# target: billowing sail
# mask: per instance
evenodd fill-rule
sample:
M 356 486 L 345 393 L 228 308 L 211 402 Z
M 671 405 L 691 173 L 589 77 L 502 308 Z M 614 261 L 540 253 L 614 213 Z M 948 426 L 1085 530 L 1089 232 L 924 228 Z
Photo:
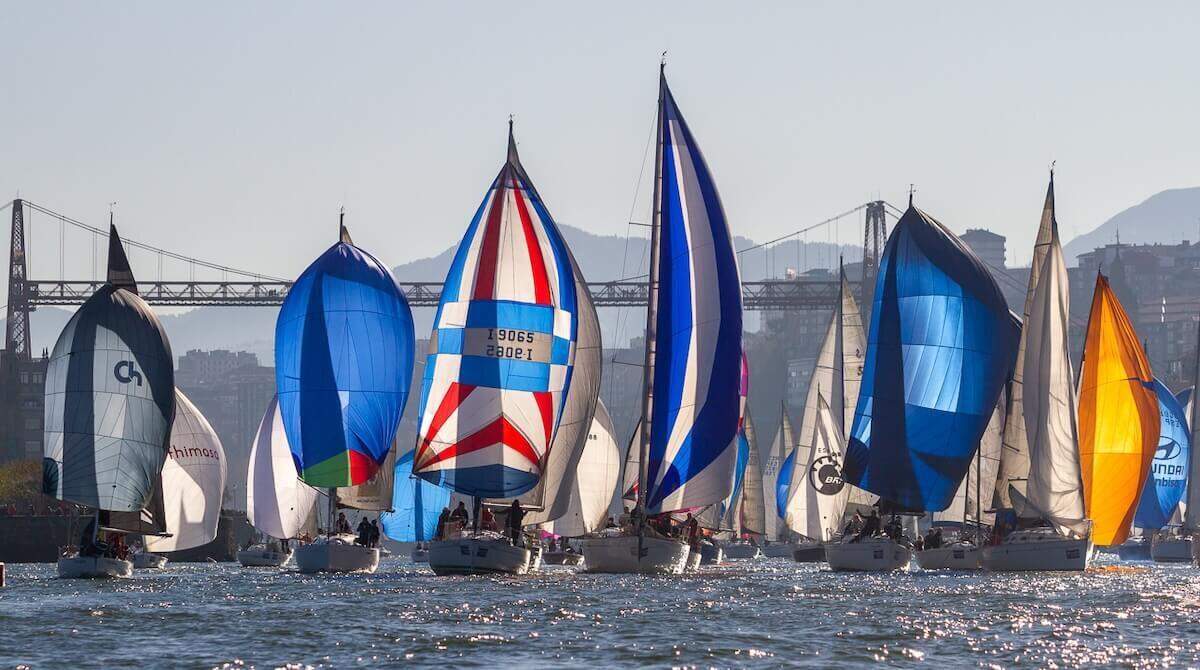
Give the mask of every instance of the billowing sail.
M 781 415 L 779 428 L 764 461 L 762 478 L 766 505 L 765 534 L 772 539 L 778 537 L 786 519 L 786 503 L 783 515 L 778 512 L 777 498 L 778 494 L 778 484 L 785 461 L 797 450 L 795 432 L 785 403 L 781 403 Z M 800 454 L 800 459 L 807 462 L 807 454 Z M 784 481 L 787 488 L 790 482 L 790 474 Z
M 747 407 L 744 417 L 742 433 L 746 436 L 749 447 L 749 458 L 742 487 L 742 494 L 737 513 L 740 534 L 764 535 L 766 531 L 766 508 L 763 495 L 763 484 L 760 452 L 751 415 Z
M 622 469 L 622 476 L 621 501 L 626 502 L 634 502 L 637 498 L 641 466 L 640 456 L 641 448 L 642 423 L 639 421 L 635 426 L 634 430 L 626 449 L 624 463 Z
M 718 515 L 724 528 L 731 528 L 736 532 L 740 531 L 737 516 L 739 512 L 739 505 L 751 452 L 751 448 L 744 430 L 739 429 L 736 439 L 736 458 L 733 476 L 733 487 L 729 497 L 718 505 Z
M 980 442 L 979 450 L 958 489 L 950 506 L 942 511 L 933 514 L 933 523 L 956 524 L 967 522 L 989 527 L 994 524 L 995 512 L 991 511 L 999 468 L 1007 401 L 1007 395 L 1002 392 Z
M 217 435 L 205 417 L 185 395 L 176 389 L 176 412 L 171 430 L 169 452 L 161 474 L 163 487 L 166 537 L 145 537 L 146 549 L 156 552 L 166 552 L 189 549 L 209 543 L 216 538 L 227 473 L 227 466 L 223 448 Z
M 559 425 L 571 382 L 579 324 L 578 301 L 571 257 L 558 229 L 519 160 L 510 127 L 508 157 L 471 222 L 449 270 L 435 318 L 421 394 L 415 473 L 431 482 L 445 485 L 464 495 L 498 498 L 523 494 L 538 485 Z
M 569 484 L 569 502 L 566 512 L 550 522 L 543 524 L 543 530 L 555 535 L 577 537 L 603 528 L 609 516 L 609 505 L 620 475 L 621 465 L 621 454 L 610 415 L 602 402 L 597 402 L 591 427 L 576 471 Z
M 280 310 L 275 331 L 275 354 L 278 406 L 300 477 L 312 486 L 333 488 L 358 485 L 370 479 L 385 461 L 403 413 L 412 376 L 414 339 L 411 309 L 388 268 L 373 256 L 353 244 L 343 226 L 341 240 L 312 263 L 293 284 Z
M 581 472 L 581 460 L 592 439 L 594 425 L 593 416 L 596 412 L 601 379 L 602 349 L 600 325 L 583 275 L 572 257 L 578 305 L 578 332 L 573 369 L 558 428 L 545 463 L 543 475 L 534 489 L 521 496 L 523 506 L 529 511 L 524 520 L 527 525 L 539 524 L 556 519 L 566 514 L 571 504 L 573 487 L 577 474 Z
M 1161 381 L 1155 379 L 1154 386 L 1159 405 L 1160 417 L 1160 429 L 1158 442 L 1152 463 L 1150 475 L 1147 479 L 1138 504 L 1134 519 L 1134 525 L 1140 528 L 1154 530 L 1167 526 L 1176 512 L 1184 495 L 1190 449 L 1185 409 Z
M 263 534 L 280 539 L 294 538 L 303 532 L 305 525 L 313 515 L 318 492 L 299 479 L 278 407 L 278 399 L 273 397 L 268 405 L 256 434 L 250 453 L 246 489 L 246 509 L 250 524 Z M 311 536 L 317 535 L 315 522 L 309 532 Z
M 788 500 L 795 470 L 804 468 L 803 462 L 797 467 L 797 461 L 801 460 L 798 448 L 790 451 L 782 462 L 775 484 L 772 498 L 773 502 L 771 509 L 776 522 L 777 536 L 783 536 L 782 530 L 786 527 L 784 523 L 786 517 Z
M 1078 432 L 1081 469 L 1087 516 L 1093 521 L 1093 540 L 1098 545 L 1117 545 L 1127 540 L 1138 500 L 1147 479 L 1158 441 L 1160 417 L 1150 366 L 1132 325 L 1105 277 L 1098 273 L 1087 329 L 1079 386 Z
M 835 412 L 825 401 L 823 396 L 819 395 L 816 422 L 810 461 L 807 465 L 804 490 L 810 499 L 806 506 L 809 519 L 810 538 L 825 542 L 830 541 L 840 532 L 848 498 L 850 492 L 843 479 L 841 463 L 845 439 L 841 423 L 843 416 Z
M 1027 434 L 1024 410 L 1024 374 L 1027 342 L 1029 336 L 1023 332 L 1019 342 L 1011 381 L 1009 386 L 1010 408 L 1006 418 L 1001 455 L 1000 469 L 996 487 L 996 497 L 1001 507 L 1012 508 L 1013 504 L 1010 494 L 1010 487 L 1015 488 L 1021 495 L 1025 494 L 1027 480 L 1030 475 L 1030 446 Z M 1022 320 L 1023 325 L 1029 321 L 1036 291 L 1052 245 L 1058 246 L 1053 174 L 1051 174 L 1033 252 Z M 1052 263 L 1050 269 L 1056 269 Z
M 876 284 L 864 373 L 846 457 L 845 480 L 907 509 L 933 511 L 947 508 L 969 467 L 1013 363 L 1018 340 L 1003 295 L 983 263 L 957 237 L 930 216 L 910 205 L 887 241 Z
M 425 542 L 433 540 L 436 534 L 438 519 L 443 509 L 449 506 L 451 494 L 449 490 L 423 480 L 412 473 L 412 464 L 415 451 L 414 447 L 403 448 L 399 443 L 396 448 L 403 450 L 395 462 L 391 510 L 380 515 L 381 530 L 387 537 L 399 542 Z
M 102 510 L 139 514 L 151 499 L 166 457 L 171 424 L 175 411 L 174 362 L 165 331 L 148 305 L 140 298 L 116 229 L 110 228 L 108 282 L 92 295 L 69 320 L 56 342 L 47 365 L 45 387 L 43 492 L 59 499 Z
M 653 332 L 652 404 L 645 499 L 649 514 L 716 504 L 730 494 L 736 450 L 732 448 L 739 421 L 739 388 L 742 323 L 741 285 L 732 236 L 710 171 L 666 83 L 665 76 L 660 78 L 658 181 L 658 250 L 652 285 L 657 286 Z
M 402 448 L 394 437 L 392 446 L 380 467 L 370 478 L 358 485 L 337 488 L 334 493 L 337 507 L 369 511 L 386 511 L 391 509 L 393 497 L 393 484 L 398 450 Z

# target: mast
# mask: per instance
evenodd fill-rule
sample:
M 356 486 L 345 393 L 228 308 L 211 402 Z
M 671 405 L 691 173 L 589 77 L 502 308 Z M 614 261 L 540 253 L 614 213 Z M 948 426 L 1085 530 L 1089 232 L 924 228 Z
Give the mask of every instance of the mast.
M 846 430 L 845 423 L 845 411 L 846 401 L 845 397 L 844 340 L 844 293 L 846 284 L 844 280 L 844 268 L 842 259 L 839 255 L 839 293 L 835 316 L 837 323 L 836 327 L 834 359 L 835 370 L 834 379 L 834 386 L 831 390 L 836 405 L 833 409 L 837 414 L 838 424 L 844 435 Z
M 659 257 L 660 247 L 662 170 L 664 127 L 665 74 L 665 58 L 660 64 L 656 153 L 653 194 L 650 251 L 650 263 L 648 279 L 648 305 L 645 332 L 645 343 L 642 415 L 639 472 L 639 482 L 635 509 L 640 508 L 638 533 L 640 545 L 645 514 L 645 494 L 648 484 L 646 480 L 648 472 L 648 454 L 651 435 L 651 414 L 653 407 L 653 380 L 656 352 L 656 335 L 659 289 Z

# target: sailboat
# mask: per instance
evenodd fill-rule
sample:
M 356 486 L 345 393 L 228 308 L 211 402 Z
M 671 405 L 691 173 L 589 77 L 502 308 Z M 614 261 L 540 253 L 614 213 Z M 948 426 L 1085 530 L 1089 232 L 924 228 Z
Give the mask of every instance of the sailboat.
M 824 561 L 824 545 L 840 534 L 843 516 L 853 487 L 846 485 L 841 475 L 845 443 L 834 439 L 831 431 L 821 449 L 817 448 L 817 429 L 821 420 L 818 397 L 825 397 L 837 429 L 836 434 L 844 436 L 846 428 L 853 421 L 855 404 L 861 384 L 866 346 L 859 307 L 851 292 L 844 272 L 839 272 L 839 298 L 817 358 L 806 399 L 804 415 L 794 451 L 792 470 L 781 513 L 782 520 L 800 540 L 791 546 L 791 556 L 800 562 Z
M 621 474 L 621 451 L 616 439 L 612 419 L 602 401 L 598 401 L 584 447 L 575 469 L 575 476 L 570 478 L 568 504 L 564 513 L 553 519 L 541 523 L 541 531 L 562 538 L 580 538 L 603 528 L 608 520 L 609 505 Z M 577 565 L 582 562 L 582 553 L 561 549 L 545 553 L 545 563 Z
M 339 491 L 367 483 L 384 467 L 384 476 L 390 475 L 387 462 L 409 392 L 412 375 L 414 338 L 411 310 L 387 266 L 354 244 L 344 224 L 344 211 L 339 218 L 339 240 L 302 272 L 289 291 L 278 315 L 275 337 L 275 355 L 278 408 L 299 477 L 311 486 L 327 489 L 328 525 L 325 535 L 294 550 L 296 563 L 301 572 L 372 572 L 378 567 L 380 549 L 355 544 L 351 529 L 334 521 Z M 390 486 L 374 491 L 374 498 L 390 502 Z
M 219 438 L 206 418 L 182 391 L 176 389 L 176 410 L 171 430 L 168 457 L 161 472 L 166 536 L 147 536 L 144 540 L 144 551 L 134 554 L 134 568 L 161 567 L 167 562 L 162 553 L 189 549 L 207 544 L 216 538 L 227 474 L 225 454 Z
M 62 553 L 57 566 L 59 577 L 128 577 L 134 567 L 117 548 L 100 541 L 101 530 L 148 535 L 165 533 L 160 474 L 167 456 L 171 425 L 175 412 L 174 362 L 166 335 L 151 308 L 141 299 L 117 230 L 110 221 L 107 280 L 74 314 L 60 333 L 49 359 L 46 372 L 43 493 L 96 511 L 79 547 Z
M 1150 366 L 1132 325 L 1105 276 L 1098 273 L 1085 339 L 1079 384 L 1079 446 L 1086 514 L 1093 522 L 1093 542 L 1099 546 L 1115 546 L 1124 543 L 1129 535 L 1138 501 L 1149 475 L 1158 440 L 1161 419 Z
M 949 506 L 972 461 L 1010 371 L 1018 339 L 1000 288 L 981 262 L 966 245 L 935 219 L 912 205 L 908 207 L 889 238 L 882 257 L 875 292 L 864 372 L 843 470 L 846 481 L 879 495 L 882 511 L 891 513 L 896 527 L 895 514 L 940 511 Z M 889 570 L 907 566 L 912 552 L 894 533 L 890 536 L 852 538 L 826 545 L 826 560 L 834 570 Z
M 507 157 L 470 224 L 451 265 L 436 313 L 422 387 L 414 474 L 474 500 L 473 527 L 454 532 L 430 546 L 429 563 L 435 574 L 526 573 L 534 556 L 521 537 L 480 527 L 483 500 L 512 498 L 534 490 L 545 476 L 558 429 L 569 404 L 581 319 L 574 262 L 558 228 L 521 163 L 510 120 Z M 586 435 L 591 409 L 572 418 L 571 430 Z
M 733 447 L 740 414 L 739 383 L 742 346 L 742 311 L 740 277 L 732 238 L 711 173 L 667 85 L 664 66 L 660 68 L 656 152 L 644 366 L 641 450 L 637 499 L 629 532 L 584 540 L 587 569 L 594 572 L 641 573 L 680 573 L 690 554 L 690 546 L 676 538 L 661 536 L 646 525 L 647 516 L 705 507 L 719 503 L 731 493 L 736 452 Z
M 1005 536 L 1000 544 L 983 549 L 983 566 L 991 571 L 1084 570 L 1090 561 L 1093 550 L 1090 524 L 1086 517 L 1078 440 L 1076 392 L 1069 348 L 1069 293 L 1068 278 L 1055 215 L 1054 181 L 1052 171 L 1034 250 L 1020 341 L 1010 391 L 996 495 L 1010 519 L 997 518 L 998 531 Z
M 957 529 L 957 537 L 939 547 L 925 547 L 915 554 L 918 565 L 925 570 L 944 569 L 977 570 L 982 568 L 985 529 L 990 529 L 995 521 L 994 511 L 989 511 L 993 499 L 999 468 L 1007 400 L 1007 393 L 1001 393 L 967 474 L 959 487 L 949 508 L 933 514 L 933 524 L 937 527 Z
M 1154 381 L 1154 389 L 1159 404 L 1160 422 L 1159 438 L 1150 473 L 1140 497 L 1134 518 L 1134 526 L 1150 533 L 1151 558 L 1157 562 L 1191 562 L 1191 543 L 1189 538 L 1179 536 L 1176 532 L 1180 524 L 1180 504 L 1184 497 L 1187 480 L 1187 468 L 1190 452 L 1187 415 L 1183 405 L 1157 377 Z
M 788 529 L 785 524 L 787 497 L 787 493 L 790 489 L 790 474 L 794 466 L 797 443 L 796 433 L 788 411 L 786 402 L 781 400 L 779 424 L 771 444 L 763 459 L 762 481 L 766 511 L 763 543 L 764 555 L 769 550 L 778 557 L 788 555 L 792 546 L 785 540 Z M 781 486 L 783 490 L 781 503 Z M 773 549 L 772 545 L 780 545 Z
M 238 551 L 238 561 L 245 567 L 278 567 L 287 563 L 294 553 L 288 542 L 307 534 L 309 540 L 316 536 L 317 527 L 315 513 L 318 493 L 298 477 L 278 406 L 278 398 L 273 396 L 264 413 L 250 451 L 246 484 L 246 509 L 249 522 L 259 533 L 274 539 L 252 545 Z
M 738 457 L 740 477 L 740 486 L 735 483 L 735 504 L 731 506 L 725 525 L 733 530 L 735 539 L 724 546 L 725 557 L 731 560 L 755 559 L 762 554 L 757 541 L 766 535 L 766 508 L 763 491 L 761 460 L 751 413 L 747 407 L 744 414 L 742 426 L 738 436 Z M 744 467 L 741 462 L 743 447 L 746 453 Z
M 1200 452 L 1200 419 L 1197 415 L 1197 409 L 1200 405 L 1196 398 L 1200 384 L 1200 355 L 1198 355 L 1192 377 L 1192 387 L 1186 404 L 1189 436 L 1189 452 L 1186 491 L 1182 504 L 1182 524 L 1179 535 L 1190 540 L 1193 561 L 1200 566 L 1200 540 L 1196 537 L 1200 530 Z M 1197 351 L 1200 352 L 1200 330 L 1197 332 Z

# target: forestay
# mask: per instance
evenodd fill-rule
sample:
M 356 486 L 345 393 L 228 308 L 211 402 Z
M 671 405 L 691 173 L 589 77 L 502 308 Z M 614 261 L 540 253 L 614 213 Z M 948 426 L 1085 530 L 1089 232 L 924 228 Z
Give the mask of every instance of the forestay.
M 170 435 L 170 449 L 161 474 L 166 537 L 147 536 L 144 544 L 149 551 L 165 552 L 189 549 L 209 543 L 216 538 L 227 475 L 227 465 L 224 450 L 218 437 L 206 418 L 182 392 L 176 389 L 176 411 Z
M 1134 525 L 1139 528 L 1154 530 L 1166 527 L 1172 520 L 1184 495 L 1190 451 L 1188 428 L 1184 406 L 1179 401 L 1160 380 L 1154 379 L 1154 388 L 1159 403 L 1160 419 L 1159 437 L 1150 472 L 1140 497 L 1134 519 Z
M 971 250 L 940 223 L 910 204 L 889 238 L 880 264 L 862 383 L 847 453 L 845 479 L 906 509 L 935 511 L 947 508 L 966 473 L 1013 364 L 1018 339 L 1002 294 L 989 272 Z
M 1087 516 L 1093 521 L 1093 540 L 1098 545 L 1118 545 L 1127 539 L 1139 497 L 1147 479 L 1158 441 L 1160 417 L 1150 366 L 1132 325 L 1105 277 L 1098 273 L 1086 334 L 1079 388 L 1079 450 Z
M 130 512 L 136 519 L 151 500 L 166 458 L 171 422 L 175 413 L 174 363 L 168 339 L 153 311 L 140 297 L 115 226 L 110 228 L 107 282 L 74 313 L 57 339 L 47 364 L 45 390 L 43 492 L 62 500 L 113 512 Z
M 373 256 L 353 244 L 343 225 L 340 240 L 319 257 L 299 277 L 289 291 L 277 318 L 275 337 L 275 359 L 279 409 L 300 477 L 312 486 L 333 488 L 360 485 L 373 477 L 386 460 L 404 410 L 412 374 L 414 337 L 411 310 L 388 268 Z
M 520 495 L 534 488 L 541 477 L 563 413 L 572 378 L 579 324 L 577 293 L 571 258 L 558 229 L 519 160 L 510 125 L 508 157 L 473 218 L 450 266 L 436 314 L 422 387 L 414 472 L 428 481 L 444 485 L 464 495 L 498 498 Z
M 717 503 L 730 494 L 736 452 L 733 446 L 739 418 L 739 384 L 742 325 L 741 285 L 732 237 L 712 175 L 662 75 L 660 79 L 659 148 L 657 165 L 657 268 L 651 282 L 657 289 L 653 298 L 653 353 L 650 357 L 652 394 L 645 497 L 647 512 L 654 513 L 702 507 Z
M 299 478 L 278 407 L 278 398 L 272 397 L 258 428 L 250 453 L 246 489 L 246 506 L 248 518 L 252 526 L 265 535 L 281 539 L 295 538 L 302 533 L 306 523 L 313 514 L 318 493 Z M 314 523 L 309 535 L 315 536 L 316 527 Z

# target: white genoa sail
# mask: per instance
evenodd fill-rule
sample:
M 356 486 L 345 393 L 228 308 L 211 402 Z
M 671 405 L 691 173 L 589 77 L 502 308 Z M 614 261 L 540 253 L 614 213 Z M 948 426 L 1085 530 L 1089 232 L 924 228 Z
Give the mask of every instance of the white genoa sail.
M 1021 337 L 1022 394 L 1019 399 L 1029 463 L 1029 470 L 1024 495 L 1015 487 L 1009 489 L 1014 507 L 1020 516 L 1028 518 L 1044 518 L 1052 522 L 1060 533 L 1080 535 L 1087 531 L 1078 445 L 1076 392 L 1069 348 L 1069 297 L 1068 276 L 1053 214 L 1053 180 L 1048 197 L 1050 209 L 1050 242 L 1043 253 Z M 1013 398 L 1014 409 L 1018 398 Z
M 762 480 L 765 497 L 765 533 L 768 539 L 776 539 L 784 526 L 784 519 L 781 518 L 777 508 L 777 486 L 779 474 L 785 460 L 790 452 L 797 448 L 794 429 L 785 404 L 782 404 L 779 428 L 763 463 Z M 797 453 L 795 457 L 807 463 L 807 454 Z
M 621 470 L 621 451 L 616 439 L 611 417 L 602 402 L 597 402 L 592 424 L 574 476 L 570 478 L 569 503 L 566 512 L 555 519 L 543 524 L 543 530 L 555 535 L 577 537 L 590 533 L 604 527 L 608 517 L 609 507 Z
M 1195 396 L 1200 390 L 1200 356 L 1197 356 L 1196 366 L 1193 371 L 1192 388 L 1187 406 L 1187 414 L 1189 423 L 1190 443 L 1189 460 L 1185 495 L 1181 503 L 1182 513 L 1182 524 L 1185 531 L 1195 532 L 1200 530 L 1200 453 L 1200 423 L 1196 415 L 1197 409 L 1200 405 Z M 1200 351 L 1200 329 L 1197 331 L 1197 351 Z
M 640 458 L 641 450 L 642 422 L 639 420 L 635 427 L 626 449 L 622 478 L 622 486 L 618 493 L 623 506 L 632 508 L 637 498 L 638 488 L 641 475 L 641 463 Z
M 797 453 L 796 471 L 800 475 L 793 478 L 793 486 L 789 500 L 789 527 L 799 534 L 811 539 L 826 542 L 832 540 L 840 530 L 851 488 L 844 481 L 842 475 L 845 447 L 845 436 L 840 422 L 843 417 L 835 413 L 822 394 L 818 393 L 814 430 L 808 462 L 801 462 Z
M 250 523 L 259 531 L 269 536 L 281 539 L 293 538 L 306 531 L 311 537 L 316 535 L 316 510 L 317 491 L 299 479 L 278 408 L 277 398 L 272 398 L 265 412 L 249 456 L 246 509 Z
M 135 520 L 151 501 L 167 454 L 170 425 L 175 412 L 174 362 L 165 332 L 150 307 L 140 298 L 115 228 L 110 231 L 108 281 L 69 319 L 54 347 L 47 365 L 45 389 L 43 492 L 59 499 L 114 513 L 130 512 Z
M 219 438 L 205 417 L 183 393 L 176 388 L 176 413 L 172 425 L 168 457 L 162 471 L 163 504 L 167 537 L 145 537 L 145 546 L 149 551 L 166 552 L 189 549 L 209 543 L 216 538 L 227 473 L 225 454 Z
M 598 318 L 584 277 L 569 250 L 567 250 L 575 278 L 578 326 L 574 363 L 570 383 L 558 427 L 542 468 L 543 475 L 533 490 L 521 496 L 522 504 L 531 510 L 523 520 L 527 526 L 555 520 L 568 513 L 572 499 L 573 483 L 580 470 L 582 455 L 588 445 L 593 426 L 593 416 L 596 412 L 601 379 L 602 351 L 602 338 Z
M 749 444 L 749 456 L 742 486 L 740 500 L 735 512 L 734 527 L 739 535 L 749 534 L 763 536 L 766 532 L 766 507 L 763 495 L 764 491 L 761 461 L 754 427 L 749 410 L 745 412 L 743 429 Z

